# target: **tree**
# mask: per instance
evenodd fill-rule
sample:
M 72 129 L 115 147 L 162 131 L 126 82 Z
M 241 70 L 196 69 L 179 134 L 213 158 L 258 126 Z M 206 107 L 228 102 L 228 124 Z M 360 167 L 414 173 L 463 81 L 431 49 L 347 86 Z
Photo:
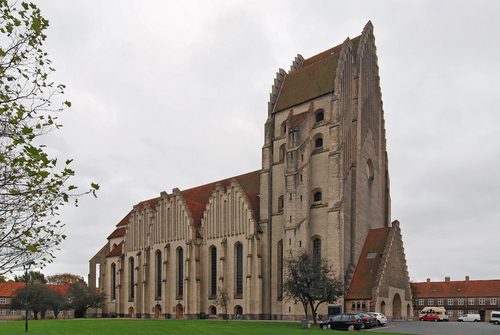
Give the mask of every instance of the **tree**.
M 75 310 L 75 315 L 82 315 L 86 316 L 86 311 L 90 308 L 101 308 L 105 304 L 107 297 L 106 293 L 102 292 L 97 292 L 93 289 L 88 287 L 83 281 L 78 283 L 74 284 L 68 289 L 67 296 L 69 303 L 70 307 Z
M 28 282 L 30 283 L 47 284 L 47 281 L 43 273 L 42 273 L 38 271 L 30 271 L 28 275 Z M 21 274 L 23 275 L 15 275 L 14 278 L 14 282 L 19 282 L 24 283 L 26 282 L 26 278 L 25 274 Z
M 57 159 L 49 157 L 42 142 L 42 136 L 53 130 L 62 127 L 57 122 L 56 114 L 71 105 L 68 101 L 56 103 L 56 97 L 64 92 L 64 85 L 56 85 L 49 80 L 49 74 L 54 70 L 46 52 L 42 48 L 46 36 L 44 32 L 49 24 L 35 4 L 14 1 L 0 0 L 0 205 L 0 275 L 10 273 L 30 261 L 36 261 L 40 267 L 53 260 L 53 252 L 66 236 L 62 232 L 63 223 L 55 219 L 61 206 L 81 195 L 95 192 L 100 187 L 93 182 L 88 192 L 77 193 L 75 185 L 68 185 L 68 181 L 75 173 L 69 166 L 71 159 L 66 160 L 64 166 L 57 166 Z
M 46 303 L 47 309 L 54 312 L 55 319 L 56 318 L 57 318 L 58 313 L 63 310 L 68 309 L 68 305 L 65 298 L 60 291 L 51 289 L 48 289 L 47 292 L 46 299 Z
M 334 275 L 333 267 L 324 259 L 315 257 L 308 251 L 302 251 L 293 257 L 292 255 L 285 260 L 286 268 L 286 274 L 283 284 L 283 289 L 288 299 L 292 299 L 295 303 L 300 302 L 303 306 L 305 314 L 308 319 L 308 306 L 310 307 L 315 325 L 317 323 L 316 316 L 318 307 L 324 303 L 335 303 L 343 294 L 342 282 L 338 277 Z
M 41 318 L 44 319 L 45 317 L 45 311 L 49 309 L 48 301 L 50 293 L 46 286 L 42 284 L 32 284 L 28 285 L 28 289 L 26 292 L 26 287 L 24 286 L 16 290 L 15 295 L 11 300 L 10 304 L 12 310 L 21 309 L 26 310 L 26 298 L 28 302 L 27 314 L 31 310 L 34 314 L 34 318 L 37 319 L 38 317 L 38 313 L 41 313 Z
M 58 285 L 63 283 L 67 283 L 71 284 L 85 281 L 83 277 L 75 274 L 67 273 L 61 273 L 63 274 L 59 274 L 51 275 L 47 276 L 47 283 L 50 284 Z
M 230 301 L 230 297 L 228 292 L 226 288 L 222 287 L 218 287 L 217 290 L 217 297 L 215 301 L 215 305 L 220 307 L 224 309 L 224 318 L 228 319 L 227 316 L 227 307 Z

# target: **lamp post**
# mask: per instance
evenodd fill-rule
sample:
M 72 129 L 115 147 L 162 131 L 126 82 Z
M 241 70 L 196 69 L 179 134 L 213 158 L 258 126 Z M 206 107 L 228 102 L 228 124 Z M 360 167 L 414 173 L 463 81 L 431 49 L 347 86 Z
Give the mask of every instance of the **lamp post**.
M 25 271 L 25 275 L 26 291 L 26 305 L 25 324 L 25 331 L 28 332 L 28 271 L 31 266 L 35 264 L 33 261 L 30 261 L 22 265 Z

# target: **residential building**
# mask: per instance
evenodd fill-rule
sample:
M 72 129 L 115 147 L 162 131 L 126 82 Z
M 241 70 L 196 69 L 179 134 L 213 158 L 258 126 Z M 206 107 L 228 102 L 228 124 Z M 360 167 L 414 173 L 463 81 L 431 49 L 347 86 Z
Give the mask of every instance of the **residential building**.
M 445 307 L 450 320 L 456 321 L 461 316 L 465 314 L 479 314 L 482 321 L 489 321 L 491 311 L 500 311 L 500 280 L 470 280 L 469 276 L 465 276 L 465 281 L 451 281 L 449 277 L 445 277 L 445 282 L 433 282 L 429 279 L 425 282 L 411 283 L 414 305 L 415 318 L 419 313 L 425 306 Z

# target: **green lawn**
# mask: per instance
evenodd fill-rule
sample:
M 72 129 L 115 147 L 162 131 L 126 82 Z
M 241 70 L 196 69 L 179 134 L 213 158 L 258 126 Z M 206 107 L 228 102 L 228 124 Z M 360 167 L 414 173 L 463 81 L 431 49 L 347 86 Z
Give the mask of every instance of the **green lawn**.
M 150 320 L 128 319 L 72 319 L 68 320 L 29 320 L 29 333 L 46 335 L 55 334 L 104 334 L 109 335 L 114 334 L 121 335 L 134 334 L 207 334 L 284 334 L 288 335 L 322 332 L 317 325 L 311 324 L 311 330 L 302 330 L 300 322 L 243 321 L 232 321 L 227 322 L 216 320 Z M 10 322 L 0 322 L 0 334 L 25 334 L 25 321 L 12 321 Z M 327 334 L 346 334 L 346 332 L 328 330 Z

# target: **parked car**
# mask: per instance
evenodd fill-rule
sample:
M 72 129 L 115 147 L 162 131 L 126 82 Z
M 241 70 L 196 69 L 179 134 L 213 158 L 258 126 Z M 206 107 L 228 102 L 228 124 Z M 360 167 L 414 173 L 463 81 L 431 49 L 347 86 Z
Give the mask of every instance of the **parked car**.
M 435 313 L 430 313 L 423 315 L 419 317 L 419 320 L 422 321 L 439 321 L 439 316 Z
M 478 314 L 464 314 L 464 315 L 459 317 L 458 320 L 459 321 L 470 321 L 477 322 L 481 321 L 480 315 Z
M 384 314 L 380 313 L 374 313 L 370 312 L 369 314 L 370 314 L 375 317 L 377 322 L 379 326 L 383 326 L 388 322 L 387 318 Z
M 361 329 L 368 329 L 377 325 L 376 318 L 375 318 L 372 316 L 365 313 L 355 312 L 351 312 L 347 313 L 344 314 L 347 314 L 358 315 L 363 324 L 362 323 Z
M 329 328 L 334 329 L 348 329 L 352 328 L 356 330 L 362 329 L 363 323 L 360 318 L 358 314 L 339 314 L 329 319 L 325 320 L 320 323 L 320 328 L 325 330 Z
M 420 312 L 420 316 L 422 316 L 431 313 L 436 313 L 439 318 L 439 321 L 449 321 L 449 317 L 446 312 L 446 310 L 444 307 L 440 307 L 432 306 L 430 307 L 424 307 Z
M 491 311 L 490 318 L 490 323 L 494 323 L 496 325 L 500 325 L 500 311 Z

